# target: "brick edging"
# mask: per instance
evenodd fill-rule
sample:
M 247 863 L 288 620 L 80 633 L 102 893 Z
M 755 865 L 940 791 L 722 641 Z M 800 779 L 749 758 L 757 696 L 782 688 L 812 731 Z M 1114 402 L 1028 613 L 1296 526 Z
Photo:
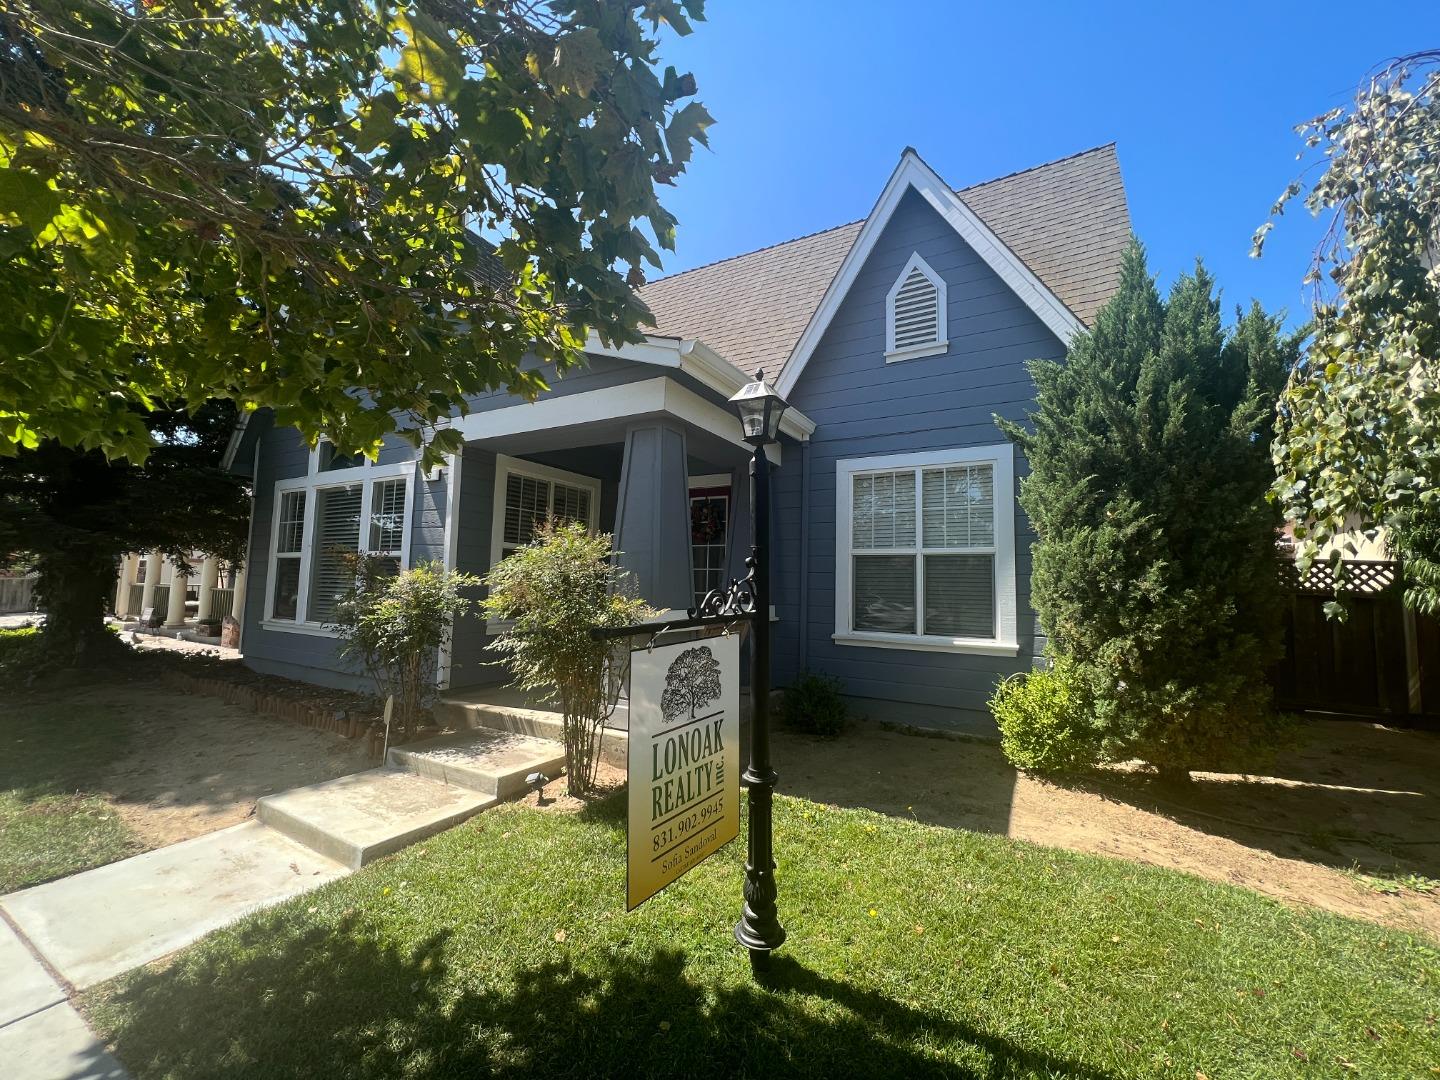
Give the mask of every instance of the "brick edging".
M 313 706 L 278 694 L 269 693 L 222 679 L 169 672 L 162 677 L 163 682 L 178 690 L 219 698 L 227 703 L 241 706 L 261 715 L 271 716 L 307 727 L 338 734 L 350 739 L 362 737 L 370 731 L 372 724 L 370 720 L 358 718 L 347 711 Z

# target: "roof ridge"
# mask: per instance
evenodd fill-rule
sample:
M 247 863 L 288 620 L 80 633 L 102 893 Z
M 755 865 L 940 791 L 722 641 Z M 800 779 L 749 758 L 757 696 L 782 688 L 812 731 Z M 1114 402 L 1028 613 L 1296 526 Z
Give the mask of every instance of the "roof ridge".
M 804 234 L 719 259 L 646 282 L 643 288 L 670 281 L 735 260 L 747 257 L 862 223 L 867 218 L 861 218 Z M 957 195 L 1061 163 L 1116 146 L 1116 141 L 1112 141 L 1098 145 L 960 188 L 953 189 Z

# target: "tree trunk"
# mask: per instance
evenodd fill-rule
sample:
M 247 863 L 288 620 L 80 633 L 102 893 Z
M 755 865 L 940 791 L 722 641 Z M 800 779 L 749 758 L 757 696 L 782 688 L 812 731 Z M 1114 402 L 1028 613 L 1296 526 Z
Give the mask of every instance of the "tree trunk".
M 67 553 L 42 556 L 37 563 L 37 591 L 45 612 L 43 635 L 47 661 L 63 668 L 78 667 L 116 656 L 122 646 L 117 637 L 105 627 L 104 617 L 109 599 L 115 589 L 117 570 L 114 553 L 72 548 Z
M 1190 770 L 1185 767 L 1167 764 L 1156 765 L 1158 778 L 1167 785 L 1178 786 L 1189 785 L 1192 781 Z

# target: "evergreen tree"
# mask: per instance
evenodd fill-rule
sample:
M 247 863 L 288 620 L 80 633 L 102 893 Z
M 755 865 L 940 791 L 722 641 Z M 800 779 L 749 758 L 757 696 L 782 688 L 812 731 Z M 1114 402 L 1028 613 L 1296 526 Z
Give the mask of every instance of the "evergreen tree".
M 1272 478 L 1268 453 L 1275 399 L 1298 350 L 1298 340 L 1281 336 L 1279 321 L 1254 306 L 1226 333 L 1213 280 L 1200 265 L 1162 300 L 1138 242 L 1124 256 L 1120 289 L 1099 315 L 1093 329 L 1072 341 L 1065 362 L 1039 361 L 1031 365 L 1038 401 L 1029 426 L 999 422 L 1028 456 L 1031 473 L 1021 483 L 1021 502 L 1039 534 L 1033 553 L 1032 599 L 1055 656 L 1065 659 L 1068 675 L 1082 683 L 1072 700 L 1086 702 L 1089 759 L 1140 756 L 1166 769 L 1184 770 L 1220 761 L 1263 739 L 1273 723 L 1265 670 L 1279 655 L 1279 587 L 1274 559 L 1278 513 L 1264 498 Z

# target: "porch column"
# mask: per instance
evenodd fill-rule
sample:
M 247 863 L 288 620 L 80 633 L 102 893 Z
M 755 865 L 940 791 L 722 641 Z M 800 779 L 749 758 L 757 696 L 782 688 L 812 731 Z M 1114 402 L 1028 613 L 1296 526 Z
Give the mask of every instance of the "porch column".
M 243 625 L 245 609 L 246 591 L 246 567 L 244 565 L 233 571 L 233 601 L 232 616 Z
M 118 571 L 116 591 L 114 605 L 114 612 L 116 616 L 123 619 L 128 614 L 130 586 L 136 561 L 136 556 L 127 553 L 121 560 Z
M 684 610 L 693 605 L 693 577 L 690 535 L 687 450 L 685 431 L 679 424 L 657 419 L 627 427 L 615 527 L 616 560 L 619 566 L 633 575 L 639 595 L 655 608 Z
M 188 564 L 182 560 L 172 560 L 168 608 L 165 624 L 167 628 L 183 627 L 185 623 L 185 605 Z
M 159 583 L 162 574 L 163 562 L 163 557 L 159 552 L 151 551 L 142 556 L 146 562 L 146 573 L 142 591 L 141 611 L 135 614 L 142 614 L 145 610 L 153 607 L 156 587 Z
M 202 563 L 199 585 L 198 598 L 197 622 L 206 620 L 211 615 L 213 600 L 213 590 L 217 587 L 219 570 L 219 560 L 212 556 L 207 556 Z

